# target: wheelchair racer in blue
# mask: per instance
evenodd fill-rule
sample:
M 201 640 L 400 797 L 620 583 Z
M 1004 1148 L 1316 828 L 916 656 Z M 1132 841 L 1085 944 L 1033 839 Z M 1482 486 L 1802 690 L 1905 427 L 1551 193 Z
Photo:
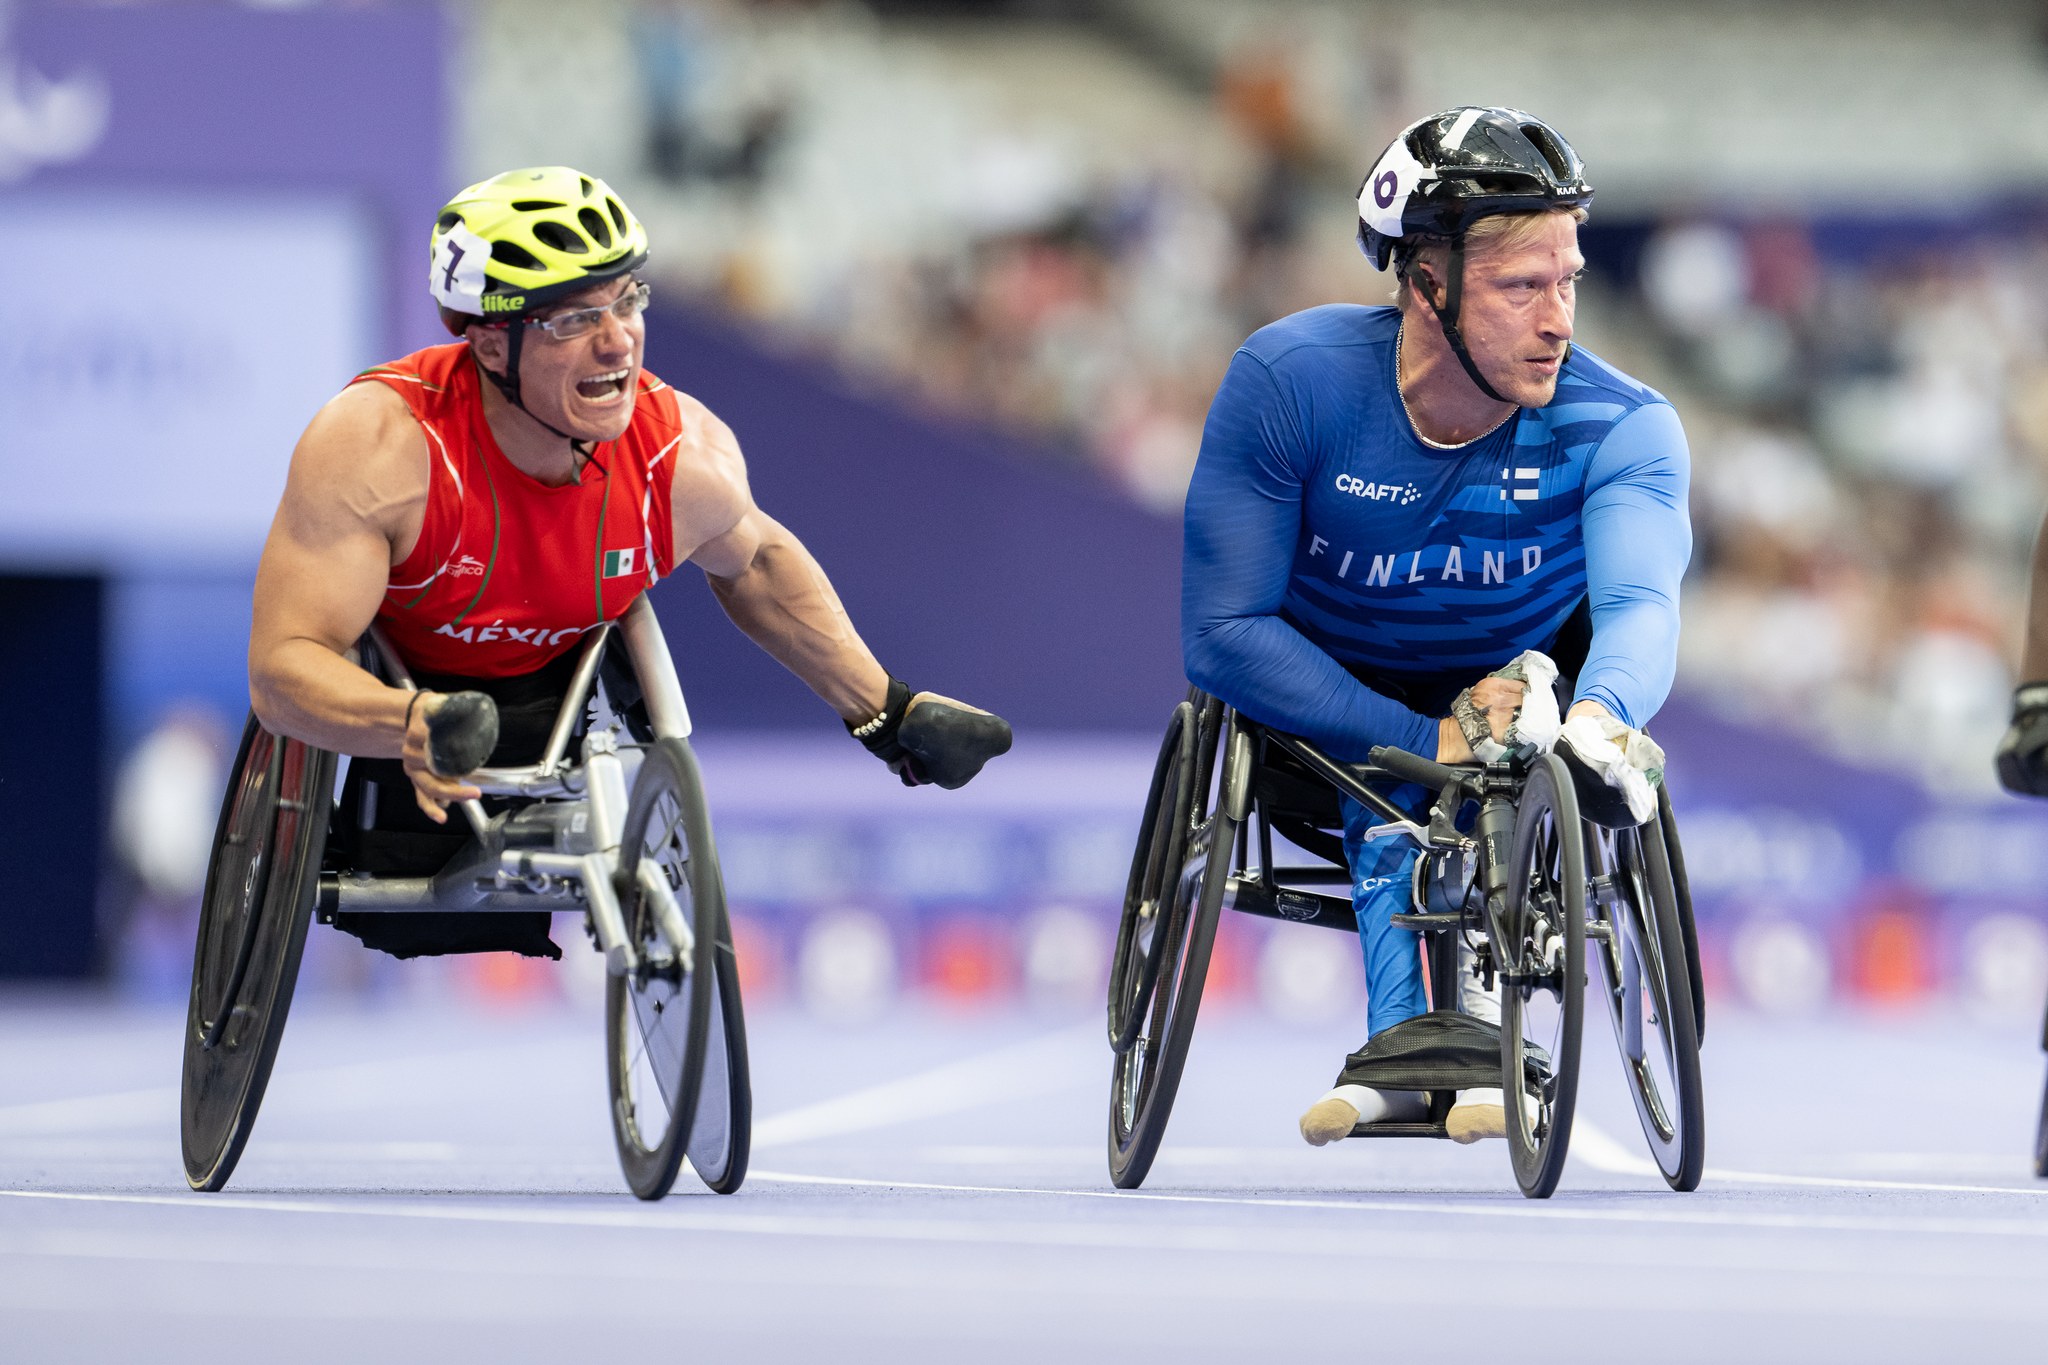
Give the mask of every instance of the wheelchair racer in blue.
M 1492 674 L 1530 648 L 1553 654 L 1575 682 L 1568 718 L 1593 717 L 1624 741 L 1662 705 L 1675 675 L 1680 580 L 1690 555 L 1688 446 L 1676 412 L 1663 396 L 1573 345 L 1579 226 L 1593 193 L 1574 150 L 1549 126 L 1514 109 L 1462 107 L 1416 122 L 1387 147 L 1359 192 L 1359 244 L 1378 269 L 1393 267 L 1398 289 L 1393 306 L 1326 305 L 1261 328 L 1236 353 L 1210 409 L 1186 505 L 1181 639 L 1188 679 L 1253 720 L 1308 738 L 1339 759 L 1364 762 L 1373 746 L 1390 745 L 1447 763 L 1470 762 L 1508 736 L 1525 684 Z M 1415 845 L 1406 839 L 1367 839 L 1370 812 L 1346 799 L 1345 845 L 1367 977 L 1369 1034 L 1375 1035 L 1428 1009 L 1416 937 L 1389 920 L 1409 905 Z M 1316 1146 L 1350 1134 L 1355 1124 L 1419 1119 L 1425 1095 L 1340 1084 L 1303 1114 L 1302 1136 Z M 1500 1090 L 1460 1093 L 1446 1126 L 1460 1142 L 1505 1135 Z M 1465 1011 L 1498 1022 L 1498 1006 L 1463 972 Z

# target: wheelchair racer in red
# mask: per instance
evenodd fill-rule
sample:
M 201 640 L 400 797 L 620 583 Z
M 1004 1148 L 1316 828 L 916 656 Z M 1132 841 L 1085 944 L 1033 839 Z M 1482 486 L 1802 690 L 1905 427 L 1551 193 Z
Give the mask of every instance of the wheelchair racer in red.
M 439 214 L 431 238 L 430 286 L 454 341 L 366 371 L 319 411 L 299 442 L 257 575 L 249 664 L 253 709 L 272 731 L 367 760 L 399 759 L 421 813 L 440 826 L 450 803 L 479 795 L 462 777 L 487 761 L 520 762 L 521 715 L 551 716 L 580 638 L 685 562 L 697 564 L 736 625 L 813 689 L 904 783 L 960 787 L 1012 742 L 1000 717 L 897 681 L 864 645 L 822 569 L 798 538 L 754 503 L 736 436 L 710 409 L 643 370 L 646 231 L 607 184 L 567 167 L 510 171 L 460 192 Z M 373 621 L 381 626 L 424 689 L 414 694 L 386 685 L 347 657 Z M 506 717 L 494 754 L 487 727 L 450 724 L 488 710 Z

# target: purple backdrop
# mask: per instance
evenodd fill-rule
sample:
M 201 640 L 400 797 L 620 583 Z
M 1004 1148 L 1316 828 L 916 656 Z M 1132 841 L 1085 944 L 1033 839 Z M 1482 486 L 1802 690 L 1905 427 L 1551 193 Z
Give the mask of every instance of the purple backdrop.
M 709 404 L 739 435 L 758 502 L 812 547 L 843 596 L 853 620 L 882 662 L 914 687 L 941 691 L 1001 712 L 1023 729 L 1155 731 L 1184 691 L 1178 644 L 1179 527 L 1140 510 L 1078 467 L 985 430 L 945 425 L 858 394 L 822 363 L 776 352 L 734 326 L 694 312 L 660 307 L 649 320 L 648 367 Z M 655 594 L 693 709 L 707 728 L 810 728 L 837 723 L 812 695 L 729 624 L 693 568 Z
M 240 6 L 189 4 L 144 7 L 16 4 L 11 46 L 33 73 L 76 91 L 73 107 L 104 101 L 104 128 L 81 148 L 32 153 L 22 181 L 40 188 L 81 186 L 171 190 L 274 189 L 360 195 L 383 228 L 386 262 L 378 302 L 392 349 L 407 351 L 436 339 L 440 329 L 423 287 L 425 229 L 450 190 L 445 164 L 444 17 L 436 4 L 267 13 Z M 165 262 L 166 302 L 194 286 L 242 290 L 282 315 L 320 303 L 293 295 L 292 281 L 241 279 L 231 262 Z M 68 122 L 90 128 L 92 119 L 76 112 Z

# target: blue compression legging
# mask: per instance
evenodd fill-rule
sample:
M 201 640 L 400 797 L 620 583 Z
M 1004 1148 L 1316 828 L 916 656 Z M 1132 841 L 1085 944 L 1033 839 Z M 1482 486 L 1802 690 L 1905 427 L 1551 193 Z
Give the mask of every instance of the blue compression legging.
M 1382 818 L 1348 796 L 1342 800 L 1345 851 L 1351 875 L 1351 896 L 1361 942 L 1368 993 L 1368 1032 L 1370 1037 L 1428 1010 L 1417 934 L 1391 924 L 1391 916 L 1409 909 L 1414 865 L 1422 851 L 1411 839 L 1395 836 L 1366 841 L 1363 834 Z M 1422 808 L 1416 819 L 1426 821 L 1430 794 L 1418 786 L 1402 786 L 1389 794 L 1397 809 Z

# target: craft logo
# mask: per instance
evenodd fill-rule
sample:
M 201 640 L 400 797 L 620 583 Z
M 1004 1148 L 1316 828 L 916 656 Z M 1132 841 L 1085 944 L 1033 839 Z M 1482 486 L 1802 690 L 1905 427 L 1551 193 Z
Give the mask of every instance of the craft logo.
M 1420 497 L 1419 489 L 1412 484 L 1396 485 L 1384 483 L 1370 482 L 1348 474 L 1339 474 L 1333 483 L 1338 491 L 1373 500 L 1391 500 L 1402 506 L 1410 505 Z

